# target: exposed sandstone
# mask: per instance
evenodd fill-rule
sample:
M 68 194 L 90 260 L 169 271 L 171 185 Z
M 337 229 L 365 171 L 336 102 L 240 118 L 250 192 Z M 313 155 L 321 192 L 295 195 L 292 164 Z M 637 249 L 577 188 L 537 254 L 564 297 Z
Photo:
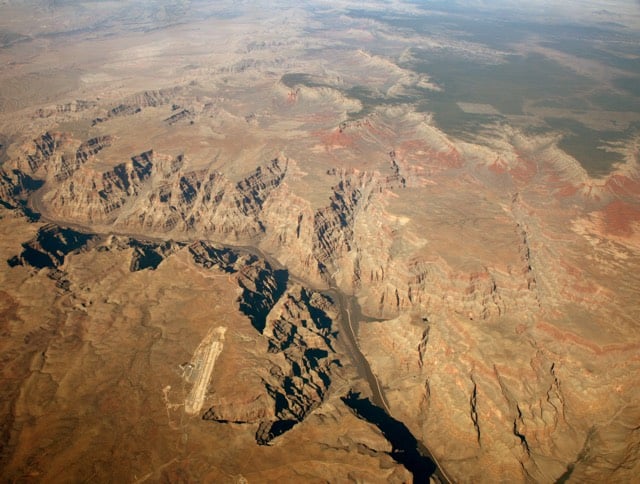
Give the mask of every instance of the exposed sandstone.
M 475 116 L 473 133 L 440 130 L 438 99 L 446 104 L 449 86 L 432 84 L 423 56 L 437 52 L 508 68 L 511 55 L 467 40 L 448 42 L 345 10 L 343 15 L 271 5 L 269 12 L 249 6 L 189 2 L 202 16 L 140 6 L 101 23 L 102 16 L 85 20 L 92 29 L 45 37 L 38 35 L 65 20 L 34 11 L 27 24 L 34 39 L 6 47 L 1 73 L 0 254 L 8 263 L 0 274 L 1 390 L 0 467 L 7 480 L 330 481 L 399 482 L 426 479 L 431 470 L 418 466 L 410 477 L 405 457 L 424 463 L 425 446 L 451 481 L 632 481 L 638 474 L 638 308 L 640 230 L 637 113 L 589 112 L 593 125 L 617 130 L 621 141 L 606 143 L 605 150 L 620 155 L 608 174 L 594 176 L 558 146 L 563 133 L 539 134 L 545 124 L 535 100 L 525 102 L 519 115 L 503 114 L 489 102 L 461 99 L 450 107 Z M 364 414 L 401 427 L 405 448 Z M 212 345 L 210 330 L 227 327 L 222 345 Z M 48 89 L 19 94 L 37 80 Z M 618 71 L 605 66 L 608 90 Z
M 256 331 L 263 336 L 268 346 L 266 360 L 270 363 L 260 371 L 260 383 L 250 380 L 255 386 L 238 393 L 236 386 L 248 383 L 233 382 L 231 386 L 223 383 L 216 392 L 218 402 L 205 413 L 203 419 L 221 422 L 248 423 L 259 423 L 256 439 L 259 444 L 267 444 L 276 437 L 288 431 L 322 403 L 331 383 L 333 367 L 338 363 L 334 347 L 337 334 L 332 322 L 338 314 L 332 302 L 326 297 L 297 285 L 287 287 L 286 272 L 272 269 L 267 263 L 253 256 L 239 258 L 226 250 L 199 243 L 189 248 L 196 262 L 206 267 L 234 274 L 242 291 L 239 301 L 239 309 L 247 315 Z
M 294 284 L 271 305 L 263 336 L 237 308 L 239 292 L 258 287 L 251 277 L 264 277 L 272 271 L 258 258 L 201 242 L 167 252 L 166 246 L 120 236 L 95 237 L 81 250 L 72 250 L 81 234 L 50 225 L 33 227 L 18 218 L 4 220 L 1 253 L 4 259 L 17 249 L 13 237 L 29 238 L 30 229 L 40 229 L 29 245 L 54 259 L 65 255 L 62 264 L 35 272 L 19 265 L 1 275 L 8 290 L 0 293 L 3 362 L 3 411 L 0 428 L 3 441 L 2 460 L 3 476 L 19 476 L 29 473 L 54 478 L 62 472 L 88 476 L 113 458 L 121 463 L 116 473 L 121 476 L 153 472 L 154 466 L 148 459 L 129 461 L 126 457 L 135 447 L 151 458 L 171 462 L 163 471 L 166 475 L 217 476 L 230 473 L 249 456 L 257 464 L 243 472 L 255 479 L 292 478 L 291 459 L 302 452 L 301 463 L 312 456 L 339 477 L 345 470 L 361 479 L 383 477 L 391 482 L 406 482 L 406 474 L 386 453 L 390 449 L 383 435 L 355 418 L 328 388 L 336 384 L 336 392 L 343 391 L 349 371 L 336 365 L 334 318 L 336 314 L 331 302 L 319 294 Z M 193 389 L 190 369 L 193 353 L 211 328 L 211 321 L 224 321 L 228 326 L 224 344 L 211 371 L 209 384 L 201 383 L 203 403 L 212 409 L 188 418 L 183 407 Z M 131 268 L 139 247 L 166 255 L 153 271 Z M 256 438 L 267 443 L 284 429 L 295 435 L 272 446 L 256 446 Z M 24 296 L 24 286 L 44 288 L 47 297 L 36 299 Z M 174 440 L 186 437 L 197 450 L 176 448 Z M 113 437 L 112 428 L 131 436 L 137 443 Z M 309 476 L 326 475 L 327 469 L 308 467 Z M 230 423 L 202 422 L 214 415 Z M 65 287 L 58 287 L 56 277 L 64 271 Z M 189 464 L 194 458 L 204 466 L 198 471 Z M 90 465 L 70 459 L 80 453 Z M 37 456 L 49 452 L 52 460 L 43 461 Z M 33 456 L 27 467 L 22 460 L 23 454 Z M 230 444 L 241 453 L 226 455 Z M 77 411 L 69 413 L 71 403 L 81 403 Z M 111 378 L 115 373 L 123 377 L 114 383 Z M 246 363 L 238 367 L 235 357 Z M 240 427 L 230 422 L 245 422 Z

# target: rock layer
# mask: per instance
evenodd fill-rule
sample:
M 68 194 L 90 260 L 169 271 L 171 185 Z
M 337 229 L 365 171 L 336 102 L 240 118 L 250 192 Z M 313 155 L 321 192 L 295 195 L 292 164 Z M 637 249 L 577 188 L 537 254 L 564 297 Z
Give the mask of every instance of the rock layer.
M 268 11 L 241 3 L 189 2 L 189 7 L 83 3 L 82 9 L 64 1 L 64 6 L 29 10 L 28 36 L 7 44 L 0 67 L 0 255 L 9 262 L 0 274 L 1 439 L 0 467 L 6 480 L 329 481 L 407 481 L 396 443 L 385 439 L 385 428 L 361 419 L 356 404 L 380 416 L 370 403 L 378 400 L 419 451 L 424 445 L 452 481 L 632 481 L 638 474 L 638 416 L 640 227 L 637 113 L 595 110 L 607 91 L 616 100 L 626 89 L 611 90 L 622 66 L 599 65 L 604 81 L 589 81 L 572 96 L 515 100 L 514 114 L 500 112 L 502 100 L 451 99 L 456 83 L 435 84 L 424 71 L 440 68 L 441 56 L 473 65 L 485 63 L 487 75 L 516 67 L 513 60 L 561 62 L 552 72 L 594 65 L 595 59 L 577 59 L 531 37 L 508 54 L 447 29 L 450 39 L 413 30 L 396 3 L 383 5 L 390 15 L 345 9 L 297 9 L 271 2 Z M 560 110 L 569 122 L 619 138 L 593 150 L 618 161 L 596 176 L 561 148 L 563 136 L 546 122 Z M 200 345 L 217 326 L 227 328 L 223 346 Z M 55 9 L 68 8 L 82 16 L 82 28 L 66 32 L 70 17 Z M 196 363 L 217 355 L 208 379 L 195 374 Z M 445 134 L 440 128 L 445 123 L 460 115 L 471 123 Z M 602 57 L 634 42 L 608 44 L 599 36 Z M 589 111 L 546 107 L 549 103 L 588 105 Z M 457 11 L 449 20 L 481 25 Z M 23 25 L 10 14 L 0 17 L 14 29 Z M 615 23 L 598 19 L 599 32 Z M 469 95 L 488 95 L 474 86 Z M 402 4 L 417 16 L 420 8 Z

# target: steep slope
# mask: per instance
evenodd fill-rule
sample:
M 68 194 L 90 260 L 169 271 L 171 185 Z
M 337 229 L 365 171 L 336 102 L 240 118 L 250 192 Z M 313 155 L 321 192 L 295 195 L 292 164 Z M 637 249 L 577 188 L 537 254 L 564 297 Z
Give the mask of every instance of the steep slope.
M 530 102 L 519 116 L 501 115 L 494 106 L 457 100 L 447 114 L 465 116 L 475 128 L 456 139 L 435 126 L 449 87 L 431 82 L 415 46 L 487 62 L 489 72 L 508 67 L 509 55 L 467 40 L 449 45 L 353 12 L 340 16 L 297 9 L 252 12 L 246 23 L 211 2 L 191 2 L 216 11 L 190 26 L 175 23 L 125 40 L 84 30 L 65 45 L 38 37 L 32 64 L 3 63 L 3 90 L 29 77 L 37 59 L 49 66 L 66 56 L 81 65 L 60 66 L 82 85 L 63 99 L 58 96 L 30 108 L 1 116 L 0 216 L 3 224 L 2 312 L 4 391 L 1 463 L 10 480 L 20 480 L 35 468 L 45 480 L 60 480 L 68 468 L 79 481 L 107 477 L 117 480 L 407 480 L 400 458 L 420 461 L 428 452 L 453 481 L 632 480 L 638 474 L 637 389 L 640 306 L 640 174 L 634 113 L 606 115 L 629 127 L 627 139 L 604 146 L 620 155 L 608 174 L 596 177 L 559 147 L 560 133 L 544 133 Z M 408 448 L 383 438 L 390 427 L 400 429 Z M 53 89 L 61 73 L 47 71 L 39 76 Z M 79 38 L 89 42 L 86 53 L 71 47 Z M 159 434 L 160 449 L 149 448 Z

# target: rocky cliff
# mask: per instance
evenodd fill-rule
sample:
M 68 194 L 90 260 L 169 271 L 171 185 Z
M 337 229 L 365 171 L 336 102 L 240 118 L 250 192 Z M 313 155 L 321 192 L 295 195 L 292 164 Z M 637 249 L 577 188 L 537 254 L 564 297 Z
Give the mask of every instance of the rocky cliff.
M 281 143 L 313 156 L 292 158 L 266 144 L 249 156 L 218 134 L 207 139 L 214 161 L 192 158 L 188 151 L 143 148 L 132 152 L 109 128 L 149 107 L 154 129 L 177 129 L 185 139 L 198 139 L 204 111 L 192 110 L 176 103 L 175 92 L 142 93 L 112 107 L 85 139 L 52 129 L 13 149 L 0 174 L 0 199 L 5 210 L 21 211 L 29 207 L 60 224 L 95 229 L 100 238 L 48 224 L 17 245 L 8 261 L 15 270 L 48 270 L 57 290 L 80 291 L 69 274 L 66 260 L 110 253 L 125 261 L 116 273 L 147 274 L 169 266 L 206 279 L 234 294 L 223 306 L 233 308 L 247 325 L 240 338 L 231 330 L 217 365 L 229 372 L 242 368 L 236 379 L 213 379 L 203 419 L 245 429 L 257 443 L 278 445 L 318 416 L 337 398 L 353 406 L 372 402 L 349 392 L 344 383 L 346 352 L 339 349 L 338 320 L 355 332 L 352 353 L 362 350 L 393 416 L 430 451 L 453 480 L 475 479 L 552 481 L 557 479 L 628 478 L 637 467 L 636 434 L 629 425 L 636 414 L 634 376 L 637 372 L 637 324 L 638 212 L 636 159 L 599 181 L 558 153 L 548 139 L 509 131 L 490 148 L 448 140 L 424 119 L 403 109 L 381 108 L 361 120 L 329 124 L 326 92 L 308 87 L 301 91 L 305 105 L 327 110 L 312 120 L 302 117 L 300 99 L 279 98 L 267 107 L 284 112 L 302 125 L 322 124 L 300 141 L 296 130 Z M 249 128 L 269 139 L 269 110 L 237 117 L 221 105 L 207 115 L 227 114 L 214 127 L 239 135 Z M 320 291 L 330 288 L 355 297 L 363 314 L 352 314 Z M 255 247 L 248 251 L 219 246 L 210 241 Z M 194 362 L 180 366 L 187 386 Z M 90 297 L 84 293 L 80 308 L 88 309 Z M 270 94 L 288 96 L 279 85 Z M 233 162 L 240 152 L 247 166 Z
M 92 120 L 92 126 L 102 123 L 116 117 L 122 117 L 134 115 L 139 113 L 144 109 L 150 107 L 156 107 L 171 103 L 177 94 L 181 91 L 181 87 L 174 87 L 165 89 L 140 92 L 126 98 L 116 105 L 107 110 L 105 114 Z
M 45 196 L 47 205 L 54 211 L 70 221 L 85 224 L 111 224 L 134 231 L 142 229 L 158 233 L 180 232 L 184 234 L 217 234 L 220 238 L 231 241 L 248 240 L 265 230 L 260 218 L 263 204 L 273 190 L 279 186 L 286 172 L 286 163 L 276 159 L 265 165 L 259 167 L 240 182 L 234 184 L 220 173 L 205 170 L 189 171 L 184 169 L 184 158 L 180 156 L 173 158 L 147 151 L 133 157 L 129 161 L 116 165 L 113 169 L 100 173 L 91 168 L 80 169 Z
M 202 241 L 189 244 L 112 235 L 91 235 L 51 224 L 27 224 L 2 206 L 4 236 L 9 222 L 21 238 L 36 233 L 16 249 L 3 243 L 0 252 L 8 260 L 14 289 L 0 292 L 3 315 L 3 362 L 2 412 L 0 428 L 3 444 L 0 460 L 5 477 L 22 475 L 26 469 L 20 457 L 25 451 L 24 434 L 32 430 L 61 438 L 36 441 L 37 452 L 52 451 L 56 462 L 65 463 L 79 452 L 95 463 L 114 458 L 124 466 L 117 471 L 123 475 L 149 468 L 149 462 L 127 463 L 128 444 L 107 438 L 113 426 L 133 430 L 137 447 L 144 432 L 156 434 L 152 450 L 163 457 L 178 451 L 177 472 L 196 454 L 163 444 L 182 434 L 196 447 L 197 459 L 213 460 L 222 467 L 242 465 L 247 452 L 268 466 L 254 465 L 251 470 L 256 476 L 291 475 L 285 465 L 297 453 L 316 456 L 338 476 L 346 469 L 359 479 L 384 478 L 396 483 L 407 479 L 406 472 L 387 455 L 390 447 L 384 436 L 355 418 L 339 398 L 352 375 L 337 344 L 337 309 L 330 298 L 289 280 L 287 273 L 254 254 Z M 206 407 L 190 419 L 184 411 L 199 362 L 198 341 L 209 333 L 212 325 L 228 327 L 227 336 L 212 375 L 205 383 L 202 397 Z M 211 454 L 211 440 L 232 443 L 234 457 Z M 46 287 L 47 300 L 21 296 L 23 286 Z M 80 401 L 87 406 L 85 415 L 69 414 L 70 404 Z M 92 442 L 79 448 L 66 444 L 82 433 Z M 56 474 L 54 468 L 31 462 L 29 468 L 48 475 Z M 91 470 L 79 463 L 64 471 L 84 475 Z M 31 415 L 46 412 L 48 418 L 30 422 Z M 311 467 L 303 472 L 311 477 L 319 471 Z M 113 375 L 122 375 L 122 383 L 113 380 Z M 273 463 L 282 463 L 274 472 Z
M 200 242 L 193 245 L 189 249 L 196 263 L 208 268 L 220 270 L 233 275 L 242 291 L 238 302 L 239 308 L 251 321 L 254 328 L 264 339 L 268 345 L 267 354 L 263 356 L 269 364 L 261 371 L 261 385 L 248 391 L 255 397 L 250 398 L 233 390 L 216 392 L 219 403 L 210 408 L 204 415 L 205 420 L 250 424 L 259 423 L 255 439 L 261 444 L 268 444 L 271 440 L 289 430 L 321 404 L 331 384 L 333 368 L 339 364 L 334 349 L 337 333 L 333 323 L 337 316 L 337 311 L 330 299 L 318 293 L 287 281 L 287 271 L 275 270 L 265 261 L 254 256 L 239 256 L 231 251 Z

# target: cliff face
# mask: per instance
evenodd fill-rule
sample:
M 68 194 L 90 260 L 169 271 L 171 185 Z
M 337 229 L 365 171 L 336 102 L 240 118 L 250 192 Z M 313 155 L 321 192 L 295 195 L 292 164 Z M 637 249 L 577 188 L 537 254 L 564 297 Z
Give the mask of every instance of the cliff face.
M 102 150 L 108 147 L 112 144 L 113 140 L 112 136 L 100 136 L 88 140 L 80 144 L 73 157 L 61 157 L 59 166 L 51 164 L 50 169 L 54 174 L 55 179 L 60 182 L 72 176 L 79 168 Z
M 511 309 L 539 305 L 539 291 L 526 230 L 516 217 L 502 215 L 499 222 L 509 234 L 509 266 L 498 269 L 490 267 L 490 262 L 468 257 L 469 263 L 459 264 L 439 255 L 439 245 L 430 254 L 419 248 L 430 244 L 430 236 L 419 235 L 406 224 L 409 218 L 392 214 L 386 205 L 406 189 L 413 193 L 425 184 L 420 169 L 401 176 L 400 165 L 405 163 L 395 151 L 390 154 L 389 175 L 373 171 L 334 169 L 326 174 L 335 180 L 327 205 L 313 210 L 305 200 L 292 193 L 287 182 L 289 160 L 277 158 L 260 166 L 235 184 L 218 171 L 190 170 L 184 156 L 170 157 L 151 151 L 144 152 L 103 172 L 97 171 L 89 161 L 114 140 L 108 135 L 79 143 L 74 164 L 65 163 L 66 157 L 56 155 L 61 140 L 47 133 L 35 142 L 37 153 L 26 158 L 36 160 L 49 159 L 45 176 L 56 181 L 43 196 L 43 202 L 51 213 L 68 221 L 85 225 L 109 225 L 120 230 L 187 237 L 207 236 L 234 243 L 258 243 L 296 271 L 315 283 L 326 284 L 334 282 L 345 290 L 358 293 L 366 311 L 377 316 L 392 317 L 409 310 L 427 307 L 434 311 L 449 310 L 476 320 L 499 317 Z M 43 163 L 30 163 L 37 173 Z M 445 195 L 444 206 L 453 202 Z M 431 207 L 424 205 L 428 217 Z M 6 192 L 16 190 L 9 184 Z
M 200 242 L 192 245 L 189 249 L 196 263 L 210 269 L 217 269 L 233 275 L 242 291 L 238 301 L 240 310 L 250 319 L 254 328 L 264 339 L 268 346 L 267 353 L 264 357 L 268 364 L 259 370 L 261 384 L 244 392 L 238 392 L 236 387 L 221 388 L 216 393 L 219 402 L 207 411 L 203 418 L 207 420 L 248 424 L 259 424 L 255 440 L 260 444 L 267 444 L 273 439 L 291 429 L 322 403 L 332 381 L 332 373 L 337 364 L 337 358 L 334 347 L 337 333 L 333 323 L 338 315 L 330 299 L 297 284 L 289 284 L 287 271 L 275 270 L 265 261 L 255 256 L 239 256 L 231 251 Z
M 37 189 L 42 185 L 41 181 L 35 180 L 23 172 L 17 169 L 13 169 L 8 171 L 3 167 L 0 171 L 0 204 L 7 208 L 11 208 L 15 209 L 23 206 L 27 199 L 29 194 Z
M 72 175 L 84 164 L 113 142 L 113 137 L 108 135 L 95 137 L 80 143 L 67 134 L 57 132 L 46 132 L 21 149 L 25 153 L 12 164 L 23 173 L 41 178 L 52 178 L 57 182 L 61 182 Z
M 277 99 L 268 106 L 297 120 L 310 105 L 324 114 L 300 124 L 325 123 L 299 141 L 300 130 L 277 142 L 313 156 L 290 158 L 265 147 L 235 163 L 244 148 L 230 147 L 222 134 L 207 130 L 211 162 L 151 149 L 122 159 L 121 137 L 107 133 L 121 119 L 136 116 L 156 129 L 197 129 L 205 115 L 215 117 L 215 129 L 232 131 L 234 139 L 264 129 L 270 122 L 268 109 L 243 117 L 231 115 L 224 107 L 182 108 L 172 90 L 141 94 L 111 105 L 88 140 L 50 130 L 15 150 L 0 172 L 0 201 L 9 214 L 28 206 L 51 220 L 122 235 L 103 240 L 49 224 L 20 242 L 8 262 L 15 270 L 48 271 L 57 289 L 74 292 L 66 261 L 102 251 L 120 256 L 131 275 L 162 270 L 163 265 L 204 274 L 215 287 L 230 283 L 233 307 L 247 326 L 234 345 L 225 341 L 218 365 L 238 378 L 212 380 L 205 420 L 241 425 L 261 445 L 297 432 L 347 393 L 337 323 L 346 314 L 358 334 L 356 343 L 372 367 L 393 416 L 425 445 L 454 479 L 504 479 L 549 481 L 565 477 L 626 479 L 638 467 L 637 434 L 629 425 L 637 415 L 634 375 L 638 372 L 637 309 L 634 302 L 639 284 L 637 159 L 604 179 L 594 179 L 543 140 L 506 132 L 495 150 L 450 140 L 423 119 L 402 109 L 380 109 L 356 122 L 326 123 L 333 115 L 323 103 L 328 92 L 307 88 L 298 96 Z M 318 292 L 329 287 L 356 298 L 362 315 L 341 312 L 337 302 Z M 275 259 L 272 265 L 259 254 L 216 246 L 211 241 L 256 247 Z M 201 140 L 201 134 L 179 131 L 187 139 Z M 193 367 L 181 366 L 188 384 Z
M 54 134 L 47 132 L 33 141 L 33 144 L 22 160 L 18 163 L 18 168 L 27 173 L 36 173 L 45 164 L 54 157 L 65 143 L 65 136 L 59 133 Z
M 273 439 L 294 427 L 322 403 L 329 389 L 337 362 L 334 349 L 336 332 L 331 323 L 337 314 L 330 301 L 319 294 L 295 285 L 280 297 L 268 313 L 262 333 L 268 342 L 268 358 L 271 362 L 268 374 L 263 375 L 262 410 L 258 410 L 254 401 L 247 408 L 223 394 L 224 404 L 214 406 L 204 415 L 206 419 L 252 423 L 259 422 L 255 440 L 261 444 L 267 444 Z
M 144 109 L 150 107 L 158 107 L 172 102 L 180 91 L 180 87 L 166 89 L 154 90 L 140 92 L 126 98 L 119 103 L 108 109 L 106 113 L 92 120 L 92 126 L 96 125 L 117 117 L 124 117 L 134 115 L 140 113 Z
M 329 206 L 318 210 L 314 217 L 314 237 L 313 245 L 316 258 L 324 266 L 334 270 L 339 267 L 339 262 L 349 253 L 355 250 L 354 237 L 354 227 L 359 215 L 365 211 L 373 193 L 379 186 L 372 174 L 362 173 L 349 174 L 332 172 L 339 177 L 339 182 L 333 188 Z
M 194 458 L 207 463 L 205 471 L 246 466 L 246 455 L 253 455 L 252 474 L 271 479 L 275 462 L 280 469 L 276 474 L 291 477 L 301 471 L 287 469 L 293 455 L 313 456 L 332 468 L 329 473 L 339 479 L 345 468 L 357 479 L 403 482 L 409 477 L 388 455 L 391 447 L 383 436 L 355 418 L 339 398 L 354 376 L 337 344 L 337 310 L 332 299 L 288 279 L 288 274 L 257 255 L 201 241 L 189 244 L 112 235 L 89 235 L 52 224 L 26 224 L 21 218 L 9 216 L 15 209 L 0 208 L 3 235 L 0 253 L 12 267 L 2 275 L 6 290 L 0 291 L 0 306 L 6 319 L 0 322 L 3 353 L 0 428 L 3 444 L 0 460 L 5 476 L 22 476 L 27 467 L 44 475 L 57 475 L 56 467 L 66 464 L 64 472 L 87 477 L 95 470 L 77 461 L 78 455 L 89 462 L 120 462 L 114 473 L 123 476 L 149 469 L 149 461 L 135 462 L 127 458 L 132 447 L 161 459 L 176 459 L 175 437 L 187 435 L 193 450 L 177 451 L 176 472 L 199 476 L 203 471 L 189 467 Z M 193 415 L 185 413 L 208 353 L 202 342 L 226 332 L 225 338 L 216 342 L 219 352 L 203 383 L 202 408 Z M 40 462 L 23 463 L 23 454 L 37 455 L 51 451 L 52 458 L 44 468 Z M 31 431 L 53 437 L 26 442 L 25 435 Z M 114 427 L 119 435 L 129 431 L 135 443 L 125 443 L 113 434 Z M 68 413 L 74 402 L 85 406 L 82 415 Z M 81 434 L 86 439 L 81 446 L 67 445 Z M 37 285 L 46 298 L 25 290 Z M 319 469 L 305 469 L 305 476 L 318 475 Z
M 442 2 L 331 2 L 308 1 L 299 9 L 286 2 L 194 1 L 114 2 L 1 0 L 0 9 L 0 311 L 0 474 L 6 482 L 427 482 L 636 482 L 640 473 L 640 304 L 640 110 L 637 3 L 607 1 L 607 10 L 558 8 L 552 26 L 548 9 L 521 22 L 524 2 L 503 2 L 499 20 L 479 1 L 471 13 Z
M 270 364 L 256 369 L 260 383 L 246 390 L 250 394 L 257 392 L 258 397 L 247 402 L 247 395 L 234 386 L 223 386 L 215 392 L 219 402 L 203 414 L 203 419 L 229 423 L 258 424 L 255 439 L 260 444 L 267 444 L 302 421 L 323 402 L 332 382 L 334 370 L 339 371 L 340 364 L 335 349 L 337 333 L 335 321 L 339 313 L 331 299 L 317 292 L 288 281 L 288 271 L 273 269 L 268 262 L 254 255 L 240 253 L 204 242 L 195 242 L 187 248 L 194 263 L 206 270 L 228 274 L 235 282 L 240 293 L 236 302 L 239 311 L 249 319 L 255 331 L 267 346 L 266 354 L 262 355 Z M 126 237 L 103 237 L 88 235 L 51 224 L 41 227 L 33 239 L 24 243 L 22 252 L 9 259 L 9 265 L 49 270 L 49 276 L 65 291 L 71 291 L 73 277 L 66 270 L 65 260 L 68 256 L 90 251 L 128 253 L 130 258 L 129 271 L 157 270 L 160 264 L 177 252 L 185 249 L 184 245 L 171 242 L 153 243 Z
M 106 172 L 100 173 L 90 168 L 77 170 L 44 197 L 49 207 L 67 220 L 87 225 L 108 223 L 135 231 L 142 228 L 158 233 L 181 232 L 185 234 L 216 234 L 227 240 L 247 240 L 264 231 L 260 216 L 264 202 L 272 191 L 278 187 L 286 172 L 286 163 L 275 159 L 235 184 L 219 173 L 205 170 L 185 171 L 183 156 L 171 158 L 148 151 L 138 155 Z

